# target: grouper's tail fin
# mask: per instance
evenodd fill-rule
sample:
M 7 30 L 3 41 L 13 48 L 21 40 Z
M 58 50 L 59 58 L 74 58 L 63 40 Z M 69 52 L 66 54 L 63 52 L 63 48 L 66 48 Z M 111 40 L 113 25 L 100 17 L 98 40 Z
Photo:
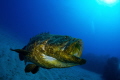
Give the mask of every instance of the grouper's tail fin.
M 11 51 L 15 51 L 15 52 L 19 53 L 19 58 L 22 62 L 24 60 L 24 56 L 28 54 L 29 52 L 25 50 L 21 49 L 12 49 L 10 48 Z

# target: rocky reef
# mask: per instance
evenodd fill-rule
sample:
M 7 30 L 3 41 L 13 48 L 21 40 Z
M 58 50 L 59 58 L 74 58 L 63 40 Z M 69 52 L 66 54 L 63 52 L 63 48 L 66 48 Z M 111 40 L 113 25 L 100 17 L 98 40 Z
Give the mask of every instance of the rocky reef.
M 104 71 L 102 77 L 104 80 L 120 80 L 119 74 L 120 75 L 119 63 L 120 63 L 118 58 L 116 57 L 112 57 L 108 59 L 106 64 L 104 68 Z

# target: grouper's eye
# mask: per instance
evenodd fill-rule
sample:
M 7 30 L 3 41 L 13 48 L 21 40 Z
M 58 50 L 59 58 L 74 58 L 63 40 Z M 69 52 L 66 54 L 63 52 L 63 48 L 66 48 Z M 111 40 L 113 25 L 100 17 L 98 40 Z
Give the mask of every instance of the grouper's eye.
M 66 36 L 65 35 L 64 39 L 68 39 L 70 37 Z
M 74 45 L 76 46 L 74 47 L 79 49 L 80 48 L 80 44 L 78 43 L 77 43 Z

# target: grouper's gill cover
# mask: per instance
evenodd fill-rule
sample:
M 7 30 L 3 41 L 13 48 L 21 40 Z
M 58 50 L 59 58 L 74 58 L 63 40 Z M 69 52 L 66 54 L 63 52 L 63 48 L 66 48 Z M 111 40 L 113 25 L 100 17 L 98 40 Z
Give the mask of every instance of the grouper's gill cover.
M 28 64 L 25 69 L 25 72 L 29 72 L 36 73 L 39 69 L 37 68 L 41 67 L 49 69 L 50 68 L 62 68 L 69 67 L 77 65 L 81 65 L 86 63 L 86 60 L 84 59 L 78 58 L 81 56 L 82 52 L 82 40 L 80 39 L 73 38 L 69 36 L 55 35 L 54 35 L 47 33 L 43 33 L 41 34 L 34 36 L 36 37 L 31 38 L 28 44 L 22 49 L 12 49 L 10 50 L 15 51 L 19 53 L 19 55 L 20 59 L 24 59 L 26 61 L 34 63 L 32 64 Z

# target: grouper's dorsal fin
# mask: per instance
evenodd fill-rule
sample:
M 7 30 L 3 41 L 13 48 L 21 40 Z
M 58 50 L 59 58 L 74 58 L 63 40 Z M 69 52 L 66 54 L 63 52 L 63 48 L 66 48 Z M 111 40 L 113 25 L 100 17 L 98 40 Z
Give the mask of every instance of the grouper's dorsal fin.
M 29 52 L 25 50 L 21 49 L 11 49 L 9 50 L 14 51 L 20 54 L 25 55 L 29 54 Z
M 34 64 L 28 64 L 25 68 L 25 72 L 32 72 L 34 74 L 38 72 L 39 70 L 39 66 L 38 66 Z

